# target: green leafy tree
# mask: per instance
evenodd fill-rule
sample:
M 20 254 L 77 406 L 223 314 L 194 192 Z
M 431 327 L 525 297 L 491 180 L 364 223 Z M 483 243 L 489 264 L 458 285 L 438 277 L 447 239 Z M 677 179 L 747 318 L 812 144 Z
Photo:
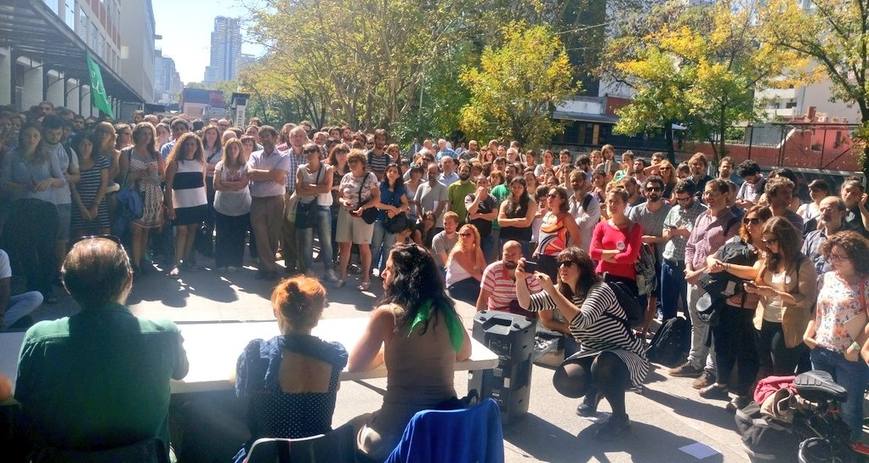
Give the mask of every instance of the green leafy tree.
M 794 52 L 817 63 L 833 83 L 834 97 L 840 100 L 856 104 L 861 111 L 862 127 L 856 134 L 863 142 L 862 162 L 864 174 L 869 178 L 869 146 L 866 142 L 869 135 L 869 82 L 867 74 L 869 70 L 869 4 L 864 0 L 813 0 L 809 11 L 801 9 L 796 2 L 788 0 L 770 0 L 765 8 L 761 10 L 760 18 L 768 40 L 777 46 Z
M 527 146 L 537 146 L 547 143 L 554 136 L 563 132 L 563 125 L 550 118 L 552 108 L 576 92 L 577 88 L 572 82 L 571 67 L 567 53 L 560 39 L 549 27 L 540 25 L 530 27 L 521 23 L 513 23 L 503 28 L 503 44 L 499 47 L 486 47 L 482 54 L 479 67 L 468 67 L 462 73 L 460 79 L 470 92 L 470 101 L 461 111 L 460 128 L 470 136 L 483 139 L 509 136 Z

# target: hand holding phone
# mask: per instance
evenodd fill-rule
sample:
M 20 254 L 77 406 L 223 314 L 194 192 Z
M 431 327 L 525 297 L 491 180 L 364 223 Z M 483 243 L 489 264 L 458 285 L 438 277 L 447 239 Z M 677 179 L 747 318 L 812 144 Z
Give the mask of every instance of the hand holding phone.
M 541 269 L 538 262 L 525 260 L 524 264 L 524 269 L 525 273 L 529 274 L 533 274 Z

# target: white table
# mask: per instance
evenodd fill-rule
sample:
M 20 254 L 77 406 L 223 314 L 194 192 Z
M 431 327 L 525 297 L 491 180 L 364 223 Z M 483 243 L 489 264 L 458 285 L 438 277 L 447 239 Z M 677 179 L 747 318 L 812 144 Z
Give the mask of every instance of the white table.
M 269 339 L 279 334 L 277 323 L 273 321 L 259 322 L 216 322 L 179 324 L 190 365 L 189 372 L 183 380 L 171 382 L 171 389 L 173 394 L 231 389 L 234 385 L 237 359 L 249 341 L 256 338 Z M 341 342 L 349 352 L 355 345 L 367 324 L 367 318 L 322 319 L 312 333 L 325 340 Z M 24 336 L 23 332 L 0 333 L 0 373 L 10 377 L 14 385 L 17 374 L 17 359 Z M 494 369 L 498 363 L 498 356 L 472 338 L 472 354 L 469 359 L 455 364 L 456 371 Z M 340 380 L 360 380 L 386 377 L 386 368 L 382 366 L 376 369 L 362 372 L 349 372 L 345 369 L 340 375 Z

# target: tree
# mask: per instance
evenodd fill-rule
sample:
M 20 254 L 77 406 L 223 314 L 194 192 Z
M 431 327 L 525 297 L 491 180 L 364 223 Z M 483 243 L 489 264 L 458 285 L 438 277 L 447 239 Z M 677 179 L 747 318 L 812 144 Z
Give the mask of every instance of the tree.
M 713 152 L 713 164 L 725 154 L 725 132 L 731 125 L 755 120 L 755 91 L 778 85 L 788 85 L 802 62 L 795 53 L 765 41 L 756 20 L 759 0 L 718 0 L 713 5 L 685 6 L 683 2 L 671 2 L 646 12 L 636 23 L 637 27 L 625 29 L 625 34 L 612 42 L 607 51 L 611 65 L 603 71 L 636 91 L 635 100 L 619 112 L 620 119 L 616 126 L 616 132 L 633 134 L 656 127 L 663 128 L 672 148 L 672 123 L 679 123 L 688 128 L 688 137 L 709 142 Z
M 767 40 L 779 47 L 790 50 L 817 63 L 822 68 L 833 83 L 834 97 L 847 102 L 854 102 L 860 108 L 862 126 L 857 135 L 863 139 L 862 163 L 864 174 L 869 178 L 869 121 L 869 82 L 867 74 L 869 70 L 869 4 L 864 0 L 813 0 L 809 11 L 801 9 L 797 2 L 786 0 L 770 0 L 766 8 L 761 11 L 760 18 Z
M 468 67 L 461 73 L 460 80 L 470 91 L 470 101 L 461 111 L 460 126 L 468 135 L 484 139 L 509 136 L 526 146 L 539 146 L 563 131 L 563 126 L 549 117 L 552 109 L 577 90 L 572 81 L 571 67 L 567 53 L 561 41 L 547 25 L 530 26 L 520 23 L 511 23 L 502 29 L 503 45 L 499 47 L 486 47 L 482 54 L 479 67 Z

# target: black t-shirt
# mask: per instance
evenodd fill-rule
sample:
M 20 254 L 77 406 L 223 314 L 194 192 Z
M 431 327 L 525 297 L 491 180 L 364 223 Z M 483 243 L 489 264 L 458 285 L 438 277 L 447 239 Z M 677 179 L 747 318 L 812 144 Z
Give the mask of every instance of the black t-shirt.
M 475 226 L 480 234 L 481 238 L 487 237 L 491 233 L 492 225 L 492 221 L 480 218 L 475 218 L 468 223 Z M 497 206 L 495 199 L 491 195 L 479 203 L 477 212 L 483 214 L 491 213 Z M 475 196 L 473 193 L 466 196 L 465 202 L 466 206 L 471 204 L 475 200 Z

